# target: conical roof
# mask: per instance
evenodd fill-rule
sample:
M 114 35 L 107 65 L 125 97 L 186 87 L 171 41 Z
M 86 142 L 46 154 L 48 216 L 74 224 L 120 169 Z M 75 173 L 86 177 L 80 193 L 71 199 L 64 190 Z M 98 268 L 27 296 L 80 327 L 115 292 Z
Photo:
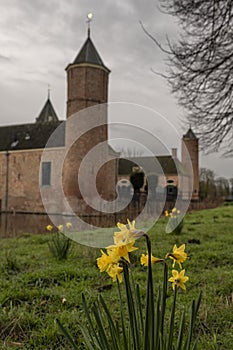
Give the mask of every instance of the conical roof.
M 190 127 L 187 132 L 183 137 L 185 138 L 192 139 L 197 139 L 197 138 L 193 131 L 192 131 L 191 127 Z
M 99 54 L 92 41 L 89 35 L 82 47 L 75 59 L 73 63 L 74 64 L 88 63 L 98 65 L 103 67 L 107 69 L 107 68 L 104 64 L 104 63 Z
M 58 117 L 52 104 L 50 100 L 49 95 L 48 98 L 38 117 L 36 119 L 36 123 L 42 123 L 55 122 L 59 121 Z

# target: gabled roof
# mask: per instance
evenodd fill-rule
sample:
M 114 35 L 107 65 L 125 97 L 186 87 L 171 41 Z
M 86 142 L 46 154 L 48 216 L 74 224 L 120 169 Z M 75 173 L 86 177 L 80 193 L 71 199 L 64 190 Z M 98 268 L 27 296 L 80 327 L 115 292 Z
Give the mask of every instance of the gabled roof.
M 88 63 L 101 66 L 108 70 L 108 68 L 104 65 L 103 61 L 100 56 L 92 41 L 90 37 L 88 37 L 82 47 L 75 59 L 73 63 L 74 64 Z
M 49 95 L 48 98 L 38 117 L 36 119 L 36 123 L 43 123 L 58 122 L 59 120 L 54 108 L 50 100 Z
M 161 156 L 153 157 L 149 156 L 141 157 L 134 157 L 126 159 L 122 158 L 119 159 L 118 170 L 119 175 L 129 175 L 132 171 L 133 167 L 140 165 L 148 174 L 156 173 L 158 175 L 164 174 L 167 175 L 175 175 L 180 174 L 185 175 L 185 170 L 181 162 L 169 155 L 165 156 Z
M 183 135 L 184 138 L 193 139 L 197 139 L 196 135 L 194 133 L 191 128 L 191 126 L 185 135 Z
M 0 151 L 4 151 L 34 149 L 40 149 L 45 147 L 51 134 L 53 133 L 62 122 L 63 121 L 56 121 L 57 122 L 27 124 L 13 125 L 0 127 Z M 53 138 L 53 143 L 48 146 L 52 147 L 60 147 L 64 146 L 65 134 L 65 129 L 62 125 L 57 132 L 56 138 Z

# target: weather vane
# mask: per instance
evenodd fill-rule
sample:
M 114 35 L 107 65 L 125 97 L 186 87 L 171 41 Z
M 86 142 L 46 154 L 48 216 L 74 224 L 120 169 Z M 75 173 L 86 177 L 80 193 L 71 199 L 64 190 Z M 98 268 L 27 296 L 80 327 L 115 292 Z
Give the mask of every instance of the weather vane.
M 93 16 L 93 14 L 92 13 L 88 13 L 87 16 L 88 30 L 88 37 L 90 37 L 90 24 L 92 20 Z

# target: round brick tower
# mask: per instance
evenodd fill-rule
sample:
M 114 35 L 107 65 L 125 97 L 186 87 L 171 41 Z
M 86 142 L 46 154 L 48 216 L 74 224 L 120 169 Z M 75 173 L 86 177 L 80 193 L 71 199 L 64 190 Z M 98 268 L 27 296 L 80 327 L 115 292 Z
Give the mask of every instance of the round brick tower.
M 199 198 L 199 141 L 198 139 L 190 127 L 186 134 L 184 136 L 183 134 L 182 143 L 182 163 L 189 174 L 193 177 L 193 185 L 191 199 L 193 201 L 197 201 Z
M 108 77 L 110 70 L 105 66 L 94 45 L 89 34 L 88 37 L 73 63 L 69 64 L 66 69 L 67 73 L 68 96 L 67 101 L 67 118 L 85 108 L 87 108 L 97 104 L 108 102 Z
M 73 62 L 67 66 L 66 70 L 67 74 L 67 116 L 65 138 L 66 147 L 71 138 L 76 140 L 71 147 L 69 146 L 69 150 L 65 159 L 63 169 L 63 187 L 64 193 L 70 205 L 74 211 L 79 211 L 82 206 L 81 211 L 85 211 L 85 205 L 79 188 L 78 181 L 78 176 L 81 162 L 90 150 L 94 149 L 97 145 L 108 140 L 108 127 L 107 108 L 105 104 L 108 102 L 108 77 L 110 70 L 105 66 L 90 37 L 90 32 L 88 29 L 88 35 L 87 39 Z M 107 199 L 112 197 L 115 190 L 115 169 L 110 169 L 108 165 L 101 168 L 96 179 L 96 185 L 99 195 Z M 96 171 L 94 161 L 90 161 L 86 175 L 81 177 L 81 181 L 88 192 L 89 181 L 88 177 Z M 106 160 L 108 153 L 108 143 L 97 157 Z M 83 134 L 83 130 L 86 130 L 88 124 L 88 131 Z M 100 106 L 93 108 L 88 107 Z M 97 164 L 99 159 L 96 159 Z

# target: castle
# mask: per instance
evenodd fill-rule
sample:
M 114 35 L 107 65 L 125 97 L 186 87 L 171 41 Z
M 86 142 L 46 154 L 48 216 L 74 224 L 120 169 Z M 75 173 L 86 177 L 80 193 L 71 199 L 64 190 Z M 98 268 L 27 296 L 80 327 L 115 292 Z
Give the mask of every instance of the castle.
M 41 213 L 45 212 L 43 200 L 49 202 L 51 213 L 58 210 L 57 203 L 60 203 L 59 211 L 63 212 L 67 209 L 57 190 L 58 181 L 62 182 L 64 194 L 73 211 L 86 211 L 90 209 L 83 199 L 77 181 L 77 175 L 82 161 L 87 153 L 99 144 L 103 144 L 100 157 L 105 159 L 106 163 L 99 171 L 95 169 L 95 164 L 89 164 L 89 172 L 97 173 L 97 189 L 100 196 L 106 200 L 112 200 L 116 196 L 115 187 L 117 180 L 122 178 L 123 174 L 117 174 L 117 162 L 110 157 L 115 153 L 108 144 L 108 120 L 107 111 L 102 108 L 100 114 L 96 108 L 94 115 L 87 116 L 91 121 L 98 117 L 100 121 L 94 128 L 90 128 L 83 135 L 80 129 L 87 119 L 85 114 L 79 126 L 71 122 L 73 115 L 90 107 L 102 106 L 108 102 L 108 80 L 110 71 L 104 64 L 90 37 L 90 30 L 88 30 L 88 36 L 81 49 L 72 63 L 66 67 L 67 79 L 67 117 L 66 122 L 59 120 L 51 101 L 50 93 L 41 111 L 34 123 L 18 125 L 4 126 L 0 127 L 0 207 L 2 212 Z M 193 173 L 193 190 L 191 196 L 193 200 L 197 200 L 199 195 L 198 162 L 198 140 L 190 127 L 182 140 L 182 160 L 178 163 Z M 179 178 L 175 166 L 176 155 L 174 150 L 174 155 L 163 157 L 158 157 L 166 177 L 167 182 L 163 183 L 162 186 L 182 187 L 183 193 L 185 186 Z M 48 152 L 43 159 L 43 152 L 49 138 L 55 132 L 56 136 L 47 148 Z M 61 170 L 55 160 L 64 157 L 64 163 Z M 87 191 L 89 186 L 88 179 L 84 177 L 82 181 Z M 76 137 L 67 150 L 66 146 L 72 137 Z M 62 176 L 57 176 L 59 167 Z M 100 160 L 96 159 L 96 167 Z M 190 155 L 191 165 L 188 159 Z

